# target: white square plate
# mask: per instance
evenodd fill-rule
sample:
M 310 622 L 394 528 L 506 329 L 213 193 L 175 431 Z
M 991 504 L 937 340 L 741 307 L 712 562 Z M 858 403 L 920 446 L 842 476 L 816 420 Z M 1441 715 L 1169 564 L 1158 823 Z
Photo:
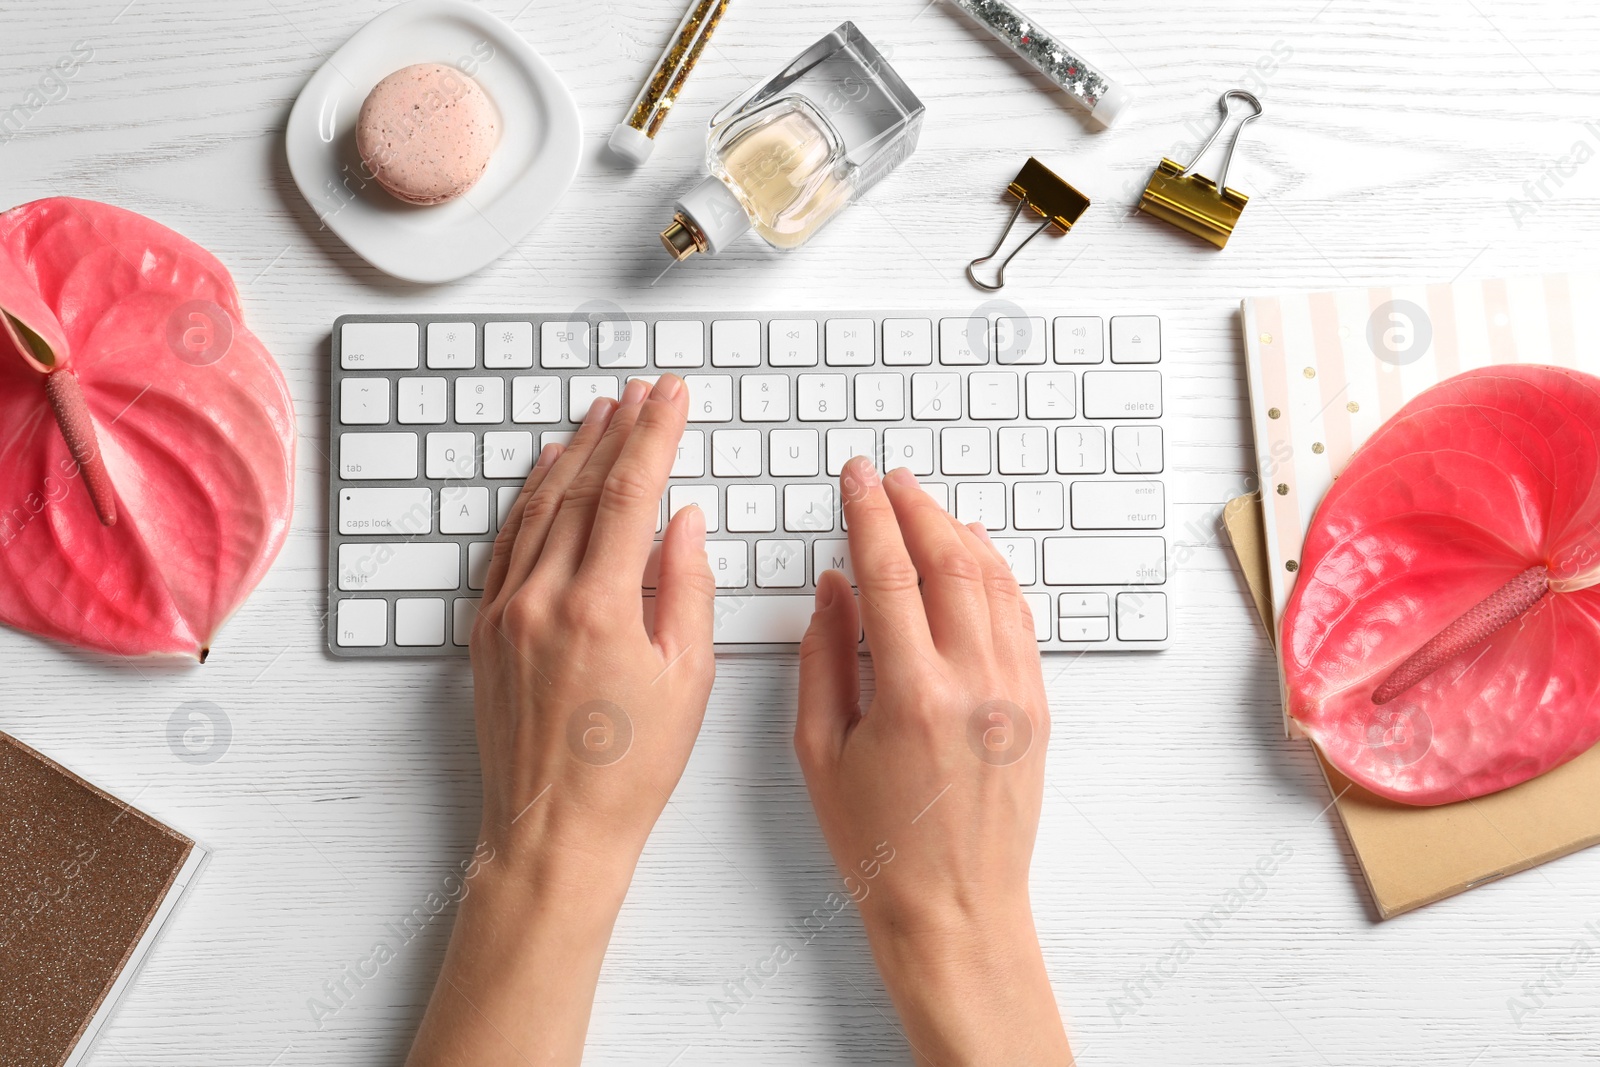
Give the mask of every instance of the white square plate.
M 464 0 L 410 0 L 373 19 L 342 45 L 310 79 L 291 111 L 285 134 L 288 163 L 297 185 L 324 224 L 374 267 L 401 279 L 423 283 L 445 282 L 469 275 L 511 250 L 553 207 L 571 183 L 581 158 L 581 123 L 572 95 L 551 67 L 508 25 Z M 374 181 L 356 153 L 354 132 L 361 104 L 379 80 L 401 68 L 424 61 L 452 65 L 476 80 L 496 107 L 501 120 L 501 139 L 480 181 L 464 196 L 440 206 L 412 206 L 393 198 Z

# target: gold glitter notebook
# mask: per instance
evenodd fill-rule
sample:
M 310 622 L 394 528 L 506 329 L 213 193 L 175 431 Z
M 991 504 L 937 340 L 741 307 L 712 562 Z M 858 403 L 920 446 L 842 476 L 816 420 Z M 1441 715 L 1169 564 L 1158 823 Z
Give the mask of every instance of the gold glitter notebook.
M 8 1067 L 73 1067 L 83 1059 L 207 855 L 203 847 L 102 791 L 7 734 L 0 731 L 0 1060 Z

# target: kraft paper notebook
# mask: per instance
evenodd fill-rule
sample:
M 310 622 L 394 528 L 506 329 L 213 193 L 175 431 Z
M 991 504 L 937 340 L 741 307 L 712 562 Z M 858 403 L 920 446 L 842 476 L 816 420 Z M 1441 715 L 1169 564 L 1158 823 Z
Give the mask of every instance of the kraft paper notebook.
M 1547 363 L 1600 373 L 1600 274 L 1566 274 L 1522 279 L 1478 280 L 1442 285 L 1272 295 L 1244 301 L 1243 322 L 1261 492 L 1229 502 L 1223 519 L 1272 643 L 1294 580 L 1298 556 L 1317 505 L 1356 448 L 1408 400 L 1438 381 L 1472 368 L 1502 363 Z M 1354 785 L 1323 760 L 1323 771 L 1381 917 L 1385 919 L 1600 842 L 1600 751 L 1599 747 L 1561 767 L 1509 790 L 1457 804 L 1422 809 L 1395 804 Z

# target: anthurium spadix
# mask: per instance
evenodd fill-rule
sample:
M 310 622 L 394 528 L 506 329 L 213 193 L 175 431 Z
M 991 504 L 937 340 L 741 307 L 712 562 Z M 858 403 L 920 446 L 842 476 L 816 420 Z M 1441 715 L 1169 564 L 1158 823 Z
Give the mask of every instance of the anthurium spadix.
M 64 642 L 117 655 L 186 655 L 204 659 L 213 635 L 262 577 L 287 536 L 292 504 L 295 420 L 279 367 L 245 326 L 232 278 L 219 261 L 193 242 L 139 214 L 91 201 L 51 197 L 0 214 L 0 622 Z
M 1380 795 L 1405 803 L 1435 806 L 1511 787 L 1572 759 L 1600 741 L 1600 379 L 1576 371 L 1543 366 L 1496 366 L 1458 375 L 1417 396 L 1357 451 L 1317 509 L 1282 623 L 1281 643 L 1290 714 L 1344 774 Z

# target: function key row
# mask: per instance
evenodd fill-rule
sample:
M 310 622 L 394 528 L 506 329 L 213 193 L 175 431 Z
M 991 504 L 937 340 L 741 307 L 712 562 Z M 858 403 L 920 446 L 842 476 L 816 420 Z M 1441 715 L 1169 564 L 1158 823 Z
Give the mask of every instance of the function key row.
M 416 322 L 345 322 L 340 334 L 341 366 L 347 370 L 417 370 L 424 356 L 429 369 L 470 369 L 480 366 L 505 369 L 532 368 L 573 369 L 592 367 L 680 369 L 707 366 L 728 367 L 888 366 L 947 365 L 1042 365 L 1052 361 L 1059 364 L 1099 364 L 1107 360 L 1102 318 L 1095 316 L 1061 316 L 1050 324 L 1041 316 L 996 317 L 893 318 L 873 319 L 770 319 L 765 328 L 765 360 L 760 319 L 717 319 L 707 324 L 698 319 L 624 320 L 548 320 L 538 324 L 516 320 L 484 322 L 481 333 L 471 320 L 428 322 L 425 334 Z M 1111 318 L 1110 355 L 1112 363 L 1151 364 L 1161 361 L 1160 320 L 1154 316 L 1117 316 Z

